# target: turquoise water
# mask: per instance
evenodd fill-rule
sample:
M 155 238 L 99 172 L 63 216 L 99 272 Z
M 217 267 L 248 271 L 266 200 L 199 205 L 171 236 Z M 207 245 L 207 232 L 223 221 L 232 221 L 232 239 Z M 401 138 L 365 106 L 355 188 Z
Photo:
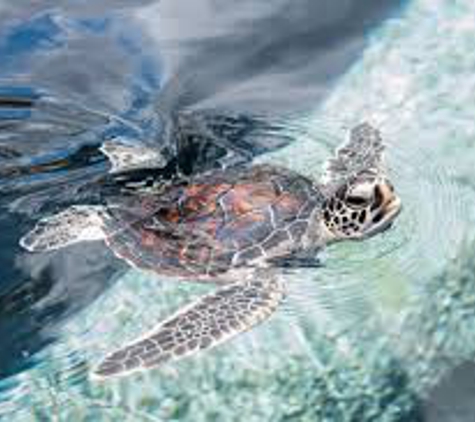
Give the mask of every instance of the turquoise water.
M 35 46 L 27 39 L 14 18 L 21 11 L 12 9 L 5 16 L 12 21 L 6 57 L 3 81 L 16 80 L 35 89 L 7 95 L 37 103 L 8 108 L 17 126 L 8 126 L 0 145 L 13 147 L 20 156 L 1 161 L 2 208 L 13 220 L 2 219 L 2 270 L 11 283 L 0 287 L 3 323 L 1 355 L 5 356 L 0 384 L 0 418 L 22 421 L 376 421 L 473 421 L 472 399 L 452 372 L 460 367 L 469 368 L 475 356 L 475 283 L 473 221 L 475 179 L 471 98 L 475 89 L 475 57 L 470 50 L 475 31 L 475 8 L 470 1 L 413 0 L 393 14 L 378 17 L 379 26 L 346 32 L 336 12 L 328 14 L 345 35 L 311 57 L 312 42 L 303 51 L 309 59 L 296 68 L 280 61 L 278 67 L 213 60 L 230 47 L 204 43 L 200 55 L 189 57 L 190 40 L 239 37 L 238 28 L 255 18 L 264 34 L 268 20 L 285 2 L 257 10 L 241 9 L 213 14 L 197 7 L 182 15 L 171 5 L 148 4 L 109 15 L 94 9 L 94 20 L 67 9 L 23 19 L 48 39 Z M 164 92 L 159 107 L 216 107 L 287 113 L 288 130 L 296 141 L 281 150 L 259 156 L 256 160 L 282 164 L 317 178 L 324 161 L 353 124 L 366 119 L 378 125 L 387 141 L 390 172 L 405 208 L 393 229 L 365 243 L 338 244 L 325 251 L 322 269 L 298 269 L 288 274 L 289 298 L 272 320 L 208 353 L 125 378 L 103 382 L 92 381 L 88 372 L 106 352 L 139 335 L 192 298 L 209 291 L 210 287 L 160 279 L 126 267 L 100 245 L 79 246 L 53 254 L 29 255 L 18 250 L 16 240 L 35 218 L 77 200 L 79 187 L 107 172 L 107 166 L 97 149 L 100 142 L 114 135 L 151 144 L 162 127 L 154 113 L 156 92 Z M 197 25 L 190 32 L 177 30 L 176 17 L 188 18 Z M 19 63 L 31 65 L 31 77 L 19 77 Z M 295 50 L 302 40 L 284 25 Z M 236 41 L 235 47 L 250 61 L 256 57 Z M 324 59 L 333 73 L 325 80 L 327 70 L 316 65 Z M 453 386 L 444 396 L 438 392 L 446 383 Z M 275 42 L 273 51 L 282 51 L 286 42 Z M 306 91 L 312 72 L 318 82 Z M 101 84 L 91 69 L 101 69 Z M 84 57 L 84 70 L 73 57 Z M 105 48 L 94 49 L 98 36 Z M 216 16 L 216 25 L 209 28 L 210 16 Z M 332 53 L 346 58 L 332 61 Z M 206 59 L 213 64 L 202 71 Z M 12 261 L 14 270 L 3 270 Z

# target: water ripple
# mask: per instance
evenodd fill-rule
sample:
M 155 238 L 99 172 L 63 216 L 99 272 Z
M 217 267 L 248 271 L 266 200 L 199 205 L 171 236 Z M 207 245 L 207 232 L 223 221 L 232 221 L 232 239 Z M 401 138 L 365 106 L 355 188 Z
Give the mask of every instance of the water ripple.
M 425 283 L 436 274 L 454 257 L 463 234 L 462 222 L 469 211 L 464 196 L 450 170 L 425 149 L 388 139 L 386 154 L 390 177 L 403 202 L 403 210 L 390 230 L 363 242 L 347 242 L 331 246 L 323 255 L 323 268 L 298 272 L 292 276 L 290 304 L 286 307 L 290 319 L 315 313 L 315 321 L 338 319 L 342 326 L 356 323 L 378 312 L 398 312 L 410 296 L 412 291 Z M 343 140 L 352 124 L 347 121 L 325 120 L 321 119 L 313 120 L 307 118 L 292 123 L 293 132 L 298 134 L 298 140 L 287 148 L 272 155 L 269 161 L 291 167 L 317 179 L 323 163 Z

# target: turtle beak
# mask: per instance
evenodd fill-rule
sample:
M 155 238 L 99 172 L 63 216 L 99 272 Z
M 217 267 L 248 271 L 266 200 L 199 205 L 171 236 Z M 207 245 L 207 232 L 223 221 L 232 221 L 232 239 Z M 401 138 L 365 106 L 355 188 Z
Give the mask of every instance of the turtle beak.
M 388 183 L 380 186 L 380 190 L 383 198 L 382 206 L 381 207 L 383 212 L 385 216 L 385 220 L 387 220 L 392 222 L 395 217 L 399 214 L 402 208 L 402 204 L 400 199 L 394 192 L 392 185 Z
M 394 220 L 401 211 L 402 205 L 400 198 L 395 194 L 392 185 L 388 184 L 380 184 L 376 189 L 378 189 L 380 197 L 380 202 L 379 209 L 377 209 L 372 219 L 373 222 L 365 236 L 369 236 L 386 231 L 393 225 Z

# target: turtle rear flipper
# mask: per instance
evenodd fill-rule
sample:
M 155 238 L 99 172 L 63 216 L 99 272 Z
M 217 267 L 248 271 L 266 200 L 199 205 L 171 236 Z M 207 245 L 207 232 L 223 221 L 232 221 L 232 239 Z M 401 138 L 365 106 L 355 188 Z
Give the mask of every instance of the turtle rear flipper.
M 191 355 L 201 350 L 209 349 L 237 335 L 250 329 L 268 318 L 278 306 L 284 296 L 283 284 L 269 272 L 257 273 L 258 277 L 226 286 L 213 293 L 208 295 L 185 307 L 163 322 L 149 334 L 138 340 L 108 355 L 95 371 L 94 375 L 101 378 L 124 375 L 135 371 L 148 369 L 159 365 L 167 361 Z
M 105 236 L 103 230 L 102 207 L 86 206 L 73 206 L 58 214 L 40 220 L 33 229 L 20 239 L 20 245 L 27 250 L 31 252 L 43 252 L 58 249 L 78 242 L 85 241 L 102 240 Z
M 138 169 L 151 168 L 151 169 L 164 167 L 166 165 L 166 161 L 158 149 L 151 148 L 143 144 L 127 142 L 121 140 L 105 141 L 100 148 L 101 152 L 107 156 L 111 164 L 111 173 L 123 172 Z

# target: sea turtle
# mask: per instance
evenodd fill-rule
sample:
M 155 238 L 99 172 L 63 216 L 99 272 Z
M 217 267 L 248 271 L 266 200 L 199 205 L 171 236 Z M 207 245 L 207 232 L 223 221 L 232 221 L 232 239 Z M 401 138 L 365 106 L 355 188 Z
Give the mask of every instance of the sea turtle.
M 137 268 L 151 270 L 159 274 L 218 284 L 218 289 L 179 310 L 147 334 L 107 356 L 93 372 L 100 377 L 110 377 L 157 366 L 161 363 L 213 347 L 261 323 L 274 312 L 285 296 L 282 270 L 277 263 L 279 258 L 313 256 L 326 245 L 332 242 L 349 239 L 360 240 L 376 234 L 390 227 L 401 208 L 401 202 L 388 178 L 383 158 L 384 147 L 378 130 L 363 122 L 352 129 L 348 139 L 328 162 L 321 182 L 317 183 L 288 169 L 268 164 L 253 164 L 211 170 L 187 179 L 174 181 L 162 187 L 159 193 L 141 190 L 111 198 L 107 206 L 90 206 L 78 205 L 40 221 L 19 243 L 29 251 L 47 251 L 82 241 L 103 239 L 115 254 Z

